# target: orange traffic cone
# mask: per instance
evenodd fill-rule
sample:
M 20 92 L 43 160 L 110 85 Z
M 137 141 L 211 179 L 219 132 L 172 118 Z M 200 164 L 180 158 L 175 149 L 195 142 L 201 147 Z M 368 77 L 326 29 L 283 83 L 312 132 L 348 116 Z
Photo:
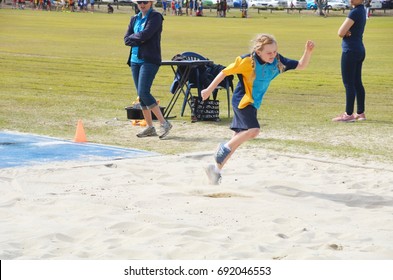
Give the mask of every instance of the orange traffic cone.
M 83 125 L 82 120 L 78 120 L 76 131 L 75 135 L 74 142 L 80 142 L 78 143 L 87 142 L 87 140 Z

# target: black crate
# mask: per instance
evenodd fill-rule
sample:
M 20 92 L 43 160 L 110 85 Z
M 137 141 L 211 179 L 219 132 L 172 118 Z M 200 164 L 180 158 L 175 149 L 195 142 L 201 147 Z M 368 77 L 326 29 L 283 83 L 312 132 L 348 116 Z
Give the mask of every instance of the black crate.
M 144 119 L 142 111 L 140 108 L 126 107 L 125 109 L 127 112 L 127 119 Z M 162 114 L 164 114 L 165 107 L 160 107 Z M 156 116 L 152 113 L 152 116 L 153 120 L 157 120 Z

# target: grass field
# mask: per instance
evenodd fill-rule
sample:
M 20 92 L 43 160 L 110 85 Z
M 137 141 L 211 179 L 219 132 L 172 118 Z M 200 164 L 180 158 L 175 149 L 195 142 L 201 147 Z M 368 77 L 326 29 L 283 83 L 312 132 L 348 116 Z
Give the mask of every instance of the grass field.
M 213 143 L 230 137 L 231 133 L 227 128 L 230 120 L 226 118 L 225 95 L 221 94 L 221 123 L 190 123 L 189 110 L 184 117 L 174 119 L 173 138 L 160 142 L 156 139 L 140 140 L 135 137 L 136 129 L 127 122 L 124 107 L 131 104 L 136 95 L 129 68 L 125 65 L 129 50 L 122 41 L 131 15 L 126 7 L 111 15 L 102 12 L 90 13 L 71 13 L 0 9 L 0 129 L 6 129 L 72 139 L 78 118 L 83 120 L 89 141 L 156 151 L 169 154 L 214 149 Z M 251 18 L 241 19 L 239 11 L 232 10 L 226 18 L 215 18 L 214 11 L 206 17 L 166 16 L 162 38 L 163 59 L 170 59 L 176 54 L 185 51 L 196 51 L 217 63 L 225 65 L 231 63 L 235 57 L 248 52 L 249 41 L 257 33 L 270 33 L 275 35 L 279 43 L 279 51 L 285 56 L 296 59 L 301 57 L 306 39 L 315 40 L 316 46 L 309 69 L 302 71 L 285 73 L 272 82 L 259 114 L 262 130 L 261 137 L 246 144 L 288 152 L 338 155 L 393 161 L 392 135 L 393 131 L 393 69 L 391 64 L 393 37 L 393 16 L 375 16 L 368 20 L 364 39 L 368 55 L 364 64 L 363 79 L 367 94 L 366 101 L 367 122 L 344 124 L 331 123 L 331 118 L 344 111 L 344 92 L 340 72 L 341 41 L 336 34 L 345 17 L 341 12 L 331 13 L 326 19 L 309 13 L 264 12 L 251 14 Z M 153 89 L 154 94 L 164 106 L 170 100 L 169 88 L 174 76 L 169 67 L 160 67 Z M 180 110 L 180 101 L 174 111 L 178 114 Z

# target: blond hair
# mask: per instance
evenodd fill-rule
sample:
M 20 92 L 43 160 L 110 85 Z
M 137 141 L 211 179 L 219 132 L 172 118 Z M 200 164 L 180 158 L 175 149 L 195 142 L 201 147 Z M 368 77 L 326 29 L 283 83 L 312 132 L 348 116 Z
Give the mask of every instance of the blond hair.
M 265 45 L 276 44 L 277 46 L 277 42 L 274 36 L 269 34 L 258 34 L 252 41 L 252 45 L 250 51 L 252 58 L 252 65 L 253 69 L 255 67 L 255 63 L 254 58 L 255 60 L 255 54 L 257 50 L 261 51 L 263 50 Z M 279 56 L 277 53 L 278 65 L 279 71 L 282 72 L 284 71 L 284 66 L 281 62 L 279 58 Z

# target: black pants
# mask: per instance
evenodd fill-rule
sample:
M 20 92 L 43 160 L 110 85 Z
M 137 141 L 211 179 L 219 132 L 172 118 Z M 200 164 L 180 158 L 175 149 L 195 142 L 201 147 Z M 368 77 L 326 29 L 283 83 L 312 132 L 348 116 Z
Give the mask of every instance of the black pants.
M 342 78 L 343 82 L 346 92 L 346 113 L 349 115 L 353 114 L 354 110 L 354 104 L 356 98 L 357 106 L 357 113 L 359 114 L 364 113 L 365 109 L 365 90 L 362 83 L 362 65 L 365 58 L 365 51 L 346 51 L 342 53 L 341 62 L 341 66 Z

